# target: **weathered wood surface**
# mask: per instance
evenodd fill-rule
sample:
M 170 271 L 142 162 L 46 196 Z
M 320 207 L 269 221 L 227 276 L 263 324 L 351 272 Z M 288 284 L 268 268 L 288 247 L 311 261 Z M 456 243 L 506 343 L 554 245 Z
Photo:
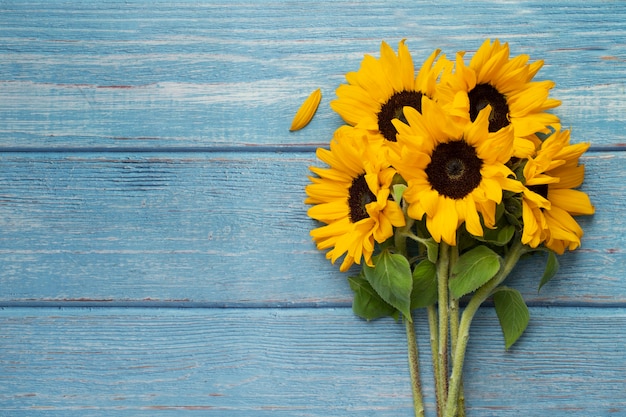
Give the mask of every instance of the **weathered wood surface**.
M 546 60 L 538 78 L 556 81 L 552 95 L 564 103 L 555 111 L 573 131 L 573 141 L 591 141 L 584 187 L 596 205 L 597 215 L 580 220 L 586 232 L 581 250 L 561 257 L 561 273 L 537 294 L 541 262 L 522 262 L 509 281 L 531 304 L 531 324 L 522 339 L 506 353 L 493 309 L 482 308 L 472 328 L 466 373 L 469 416 L 626 416 L 626 322 L 625 225 L 626 3 L 617 1 L 494 2 L 412 1 L 301 1 L 134 1 L 0 1 L 0 416 L 58 415 L 393 416 L 412 415 L 403 326 L 388 319 L 367 323 L 354 317 L 350 309 L 351 293 L 345 278 L 311 244 L 303 189 L 316 146 L 325 146 L 340 121 L 327 107 L 345 72 L 357 69 L 364 53 L 377 54 L 381 39 L 395 45 L 404 37 L 417 62 L 439 46 L 449 55 L 463 48 L 471 54 L 487 36 L 510 42 L 512 52 Z M 287 132 L 294 112 L 306 95 L 319 86 L 325 94 L 313 123 L 298 133 Z M 428 413 L 433 414 L 433 399 L 425 319 L 418 320 Z
M 116 308 L 74 309 L 27 308 L 0 312 L 3 381 L 0 398 L 4 415 L 33 415 L 39 411 L 48 415 L 175 415 L 186 414 L 240 416 L 376 415 L 381 416 L 411 415 L 412 400 L 404 346 L 404 325 L 390 319 L 367 323 L 355 318 L 349 309 L 306 308 L 282 309 L 120 309 Z M 477 318 L 468 351 L 465 388 L 468 400 L 468 415 L 509 416 L 554 414 L 573 416 L 623 415 L 625 409 L 626 357 L 622 341 L 626 336 L 626 316 L 623 309 L 532 308 L 531 327 L 511 351 L 505 352 L 494 311 L 484 308 Z M 430 378 L 426 320 L 421 315 L 417 325 L 425 378 Z M 425 386 L 429 415 L 434 411 L 432 383 Z
M 305 189 L 309 165 L 317 164 L 312 153 L 230 153 L 127 154 L 123 153 L 8 153 L 0 158 L 3 170 L 0 174 L 0 222 L 4 240 L 0 241 L 0 260 L 3 266 L 3 289 L 0 299 L 6 303 L 31 303 L 35 301 L 154 302 L 191 302 L 208 306 L 237 305 L 349 305 L 352 296 L 346 280 L 312 245 L 308 231 L 317 224 L 306 216 Z M 626 280 L 622 279 L 626 258 L 623 250 L 626 201 L 622 186 L 626 181 L 626 152 L 596 152 L 583 158 L 588 173 L 584 188 L 599 205 L 596 216 L 579 219 L 587 232 L 581 250 L 562 256 L 560 275 L 538 294 L 537 286 L 545 265 L 540 255 L 519 265 L 511 283 L 521 289 L 530 303 L 615 305 L 626 303 Z
M 589 140 L 596 146 L 614 146 L 626 143 L 622 121 L 624 86 L 626 4 L 618 1 L 592 1 L 440 2 L 405 0 L 390 4 L 385 1 L 276 1 L 180 2 L 139 0 L 127 2 L 95 1 L 3 2 L 1 15 L 0 118 L 3 122 L 1 146 L 34 148 L 209 147 L 266 145 L 279 146 L 325 143 L 340 121 L 327 107 L 345 73 L 357 69 L 364 53 L 377 54 L 381 39 L 395 46 L 405 37 L 416 61 L 421 62 L 437 47 L 451 56 L 458 50 L 474 51 L 487 36 L 510 42 L 513 54 L 528 53 L 533 60 L 542 59 L 546 62 L 538 77 L 555 80 L 554 97 L 564 101 L 559 113 L 580 139 Z M 304 97 L 320 86 L 324 94 L 321 109 L 310 128 L 295 135 L 288 134 L 291 117 Z

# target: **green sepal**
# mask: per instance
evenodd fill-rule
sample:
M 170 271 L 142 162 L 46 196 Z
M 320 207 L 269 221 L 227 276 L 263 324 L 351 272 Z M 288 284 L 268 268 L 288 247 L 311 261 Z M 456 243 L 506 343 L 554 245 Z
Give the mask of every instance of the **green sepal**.
M 384 251 L 390 249 L 388 248 L 393 248 L 395 241 L 394 242 L 394 237 L 393 235 L 381 243 L 378 244 L 378 246 L 379 250 Z
M 538 289 L 539 292 L 542 287 L 554 277 L 558 271 L 560 266 L 556 253 L 552 250 L 546 249 L 545 252 L 547 252 L 547 257 L 546 266 L 544 270 L 544 273 L 540 282 Z
M 500 268 L 500 256 L 486 246 L 480 245 L 460 256 L 455 264 L 453 265 L 449 282 L 449 288 L 452 296 L 458 299 L 463 296 L 474 291 L 486 283 L 494 277 Z
M 494 229 L 484 228 L 484 237 L 476 236 L 474 237 L 476 240 L 498 246 L 504 246 L 509 243 L 511 239 L 515 233 L 515 226 L 508 224 L 510 225 L 501 225 Z
M 504 336 L 505 346 L 507 350 L 516 342 L 526 329 L 530 318 L 528 307 L 525 303 L 521 294 L 518 290 L 506 287 L 499 287 L 494 292 L 493 297 L 495 308 L 500 324 Z
M 439 244 L 431 237 L 423 239 L 421 239 L 418 241 L 426 247 L 427 255 L 428 260 L 433 263 L 436 263 L 438 258 Z
M 384 301 L 400 311 L 410 321 L 412 321 L 410 310 L 411 310 L 411 293 L 413 284 L 413 280 L 409 262 L 403 255 L 391 253 L 389 250 L 384 250 L 379 254 L 371 258 L 375 267 L 364 265 L 363 270 L 365 277 L 372 287 Z
M 523 224 L 522 217 L 523 210 L 522 195 L 509 192 L 503 192 L 503 198 L 504 216 L 507 223 L 517 227 L 521 228 Z
M 391 194 L 393 199 L 399 204 L 402 198 L 404 191 L 408 188 L 406 184 L 398 183 L 399 184 L 394 184 L 391 188 Z
M 416 265 L 413 271 L 413 287 L 411 295 L 411 309 L 427 307 L 433 304 L 437 301 L 438 293 L 437 284 L 436 265 L 427 259 L 423 259 L 420 263 Z
M 501 219 L 504 214 L 505 210 L 505 206 L 503 202 L 500 203 L 496 205 L 495 218 L 495 222 L 498 223 Z M 480 222 L 483 224 L 483 229 L 484 227 L 484 222 Z M 483 220 L 481 215 L 481 221 Z
M 372 287 L 362 273 L 360 275 L 348 277 L 349 284 L 354 293 L 352 307 L 353 311 L 356 315 L 369 321 L 379 318 L 389 316 L 397 316 L 397 310 L 383 300 Z

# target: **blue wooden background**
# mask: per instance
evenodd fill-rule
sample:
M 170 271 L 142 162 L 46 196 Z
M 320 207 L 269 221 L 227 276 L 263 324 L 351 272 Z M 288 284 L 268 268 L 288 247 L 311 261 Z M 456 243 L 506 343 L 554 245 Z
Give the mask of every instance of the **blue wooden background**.
M 459 49 L 472 53 L 487 36 L 510 43 L 513 55 L 524 53 L 546 62 L 537 78 L 556 81 L 552 96 L 564 102 L 555 112 L 573 132 L 573 142 L 590 141 L 593 148 L 582 158 L 588 169 L 584 188 L 596 205 L 597 215 L 579 220 L 586 232 L 581 250 L 562 256 L 559 275 L 538 293 L 541 260 L 521 263 L 508 283 L 523 293 L 531 308 L 528 332 L 506 353 L 493 307 L 482 307 L 473 325 L 465 371 L 468 416 L 626 416 L 626 277 L 625 268 L 626 3 L 622 1 L 347 1 L 0 1 L 0 416 L 201 415 L 240 416 L 412 416 L 412 404 L 403 324 L 389 320 L 364 322 L 351 314 L 351 293 L 345 277 L 315 250 L 308 233 L 314 223 L 306 217 L 304 189 L 316 146 L 326 146 L 340 120 L 327 106 L 347 71 L 356 70 L 364 53 L 377 54 L 381 39 L 395 46 L 404 38 L 418 63 L 437 47 L 451 56 Z M 319 86 L 324 94 L 318 114 L 306 129 L 291 134 L 287 129 L 302 99 Z M 425 314 L 418 314 L 417 323 L 428 414 L 433 415 L 434 400 Z

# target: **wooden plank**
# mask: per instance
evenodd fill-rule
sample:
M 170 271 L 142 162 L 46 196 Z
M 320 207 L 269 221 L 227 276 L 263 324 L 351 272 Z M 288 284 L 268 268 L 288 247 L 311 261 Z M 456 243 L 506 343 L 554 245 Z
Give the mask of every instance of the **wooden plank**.
M 350 305 L 352 295 L 343 275 L 313 246 L 308 233 L 316 224 L 306 216 L 305 193 L 309 165 L 318 163 L 311 153 L 93 154 L 10 153 L 0 155 L 0 226 L 1 302 L 76 301 L 203 303 L 207 305 Z M 510 284 L 521 289 L 530 303 L 623 305 L 626 301 L 626 281 L 622 279 L 626 228 L 623 216 L 626 206 L 623 192 L 625 152 L 586 154 L 587 176 L 584 186 L 597 208 L 596 216 L 579 219 L 586 232 L 582 249 L 561 258 L 562 268 L 558 277 L 537 294 L 537 287 L 544 261 L 533 259 L 521 265 Z
M 626 4 L 621 2 L 557 1 L 472 2 L 462 4 L 448 0 L 429 5 L 409 0 L 394 1 L 393 11 L 387 3 L 379 1 L 360 2 L 357 8 L 350 0 L 282 3 L 277 1 L 197 2 L 139 0 L 126 2 L 90 1 L 3 2 L 0 20 L 0 146 L 6 148 L 143 148 L 252 146 L 256 145 L 291 146 L 326 143 L 341 120 L 327 106 L 346 72 L 356 70 L 364 54 L 377 54 L 381 39 L 395 45 L 405 37 L 418 63 L 437 47 L 452 56 L 457 50 L 474 51 L 486 37 L 498 37 L 511 43 L 513 54 L 528 53 L 533 60 L 544 59 L 546 64 L 537 77 L 558 83 L 552 94 L 564 103 L 556 112 L 580 140 L 591 140 L 595 146 L 615 147 L 626 143 L 623 119 L 626 65 Z M 287 132 L 293 115 L 306 95 L 321 86 L 324 97 L 319 111 L 309 128 L 295 134 Z
M 0 310 L 0 412 L 4 415 L 45 415 L 50 416 L 141 415 L 316 416 L 349 416 L 353 415 L 412 416 L 403 324 L 390 319 L 367 323 L 354 317 L 349 309 L 23 309 Z M 622 346 L 626 333 L 625 309 L 532 308 L 530 329 L 510 351 L 506 352 L 493 309 L 482 309 L 476 318 L 468 350 L 465 386 L 470 417 L 528 415 L 577 416 L 626 415 L 626 354 Z M 417 320 L 427 412 L 433 416 L 433 388 L 425 318 Z

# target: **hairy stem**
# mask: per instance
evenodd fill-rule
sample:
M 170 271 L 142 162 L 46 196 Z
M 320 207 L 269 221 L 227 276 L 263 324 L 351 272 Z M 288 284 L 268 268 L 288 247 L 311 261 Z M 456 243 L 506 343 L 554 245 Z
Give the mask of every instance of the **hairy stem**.
M 508 275 L 516 264 L 520 257 L 525 253 L 526 249 L 519 239 L 517 239 L 505 257 L 498 273 L 488 282 L 476 291 L 470 300 L 461 317 L 453 360 L 453 368 L 450 380 L 450 385 L 446 402 L 444 417 L 456 417 L 461 383 L 461 378 L 467 345 L 469 338 L 469 331 L 472 320 L 481 304 L 489 297 L 492 292 Z
M 448 305 L 449 254 L 451 249 L 443 240 L 440 244 L 439 255 L 437 262 L 438 302 L 439 323 L 438 330 L 438 376 L 442 389 L 442 397 L 438 399 L 442 404 L 446 403 L 448 395 L 448 362 L 449 358 L 448 341 L 449 324 Z
M 419 372 L 419 364 L 418 351 L 415 331 L 413 323 L 407 319 L 404 319 L 405 324 L 408 350 L 408 358 L 412 387 L 415 417 L 424 417 L 424 409 Z
M 450 324 L 451 354 L 453 358 L 456 350 L 457 341 L 459 329 L 459 300 L 455 298 L 450 294 L 449 303 Z M 463 387 L 463 382 L 461 377 L 459 389 L 458 402 L 457 400 L 458 417 L 465 417 L 465 409 Z M 450 248 L 450 254 L 449 269 L 451 272 L 458 259 L 459 255 L 458 245 Z M 454 366 L 453 362 L 452 366 Z
M 412 317 L 404 317 L 407 341 L 408 355 L 408 361 L 411 380 L 415 417 L 424 417 L 425 414 L 421 386 L 419 367 L 419 358 L 416 335 Z M 407 217 L 405 212 L 405 217 L 407 221 L 404 227 L 396 231 L 394 238 L 394 244 L 397 252 L 407 257 L 407 251 L 406 238 L 414 222 Z
M 427 307 L 429 329 L 430 331 L 430 339 L 431 353 L 433 369 L 433 373 L 435 381 L 435 390 L 437 406 L 437 416 L 442 417 L 443 413 L 443 406 L 444 404 L 442 399 L 445 397 L 445 391 L 443 385 L 443 381 L 441 381 L 439 372 L 438 351 L 438 325 L 437 310 L 434 304 Z

